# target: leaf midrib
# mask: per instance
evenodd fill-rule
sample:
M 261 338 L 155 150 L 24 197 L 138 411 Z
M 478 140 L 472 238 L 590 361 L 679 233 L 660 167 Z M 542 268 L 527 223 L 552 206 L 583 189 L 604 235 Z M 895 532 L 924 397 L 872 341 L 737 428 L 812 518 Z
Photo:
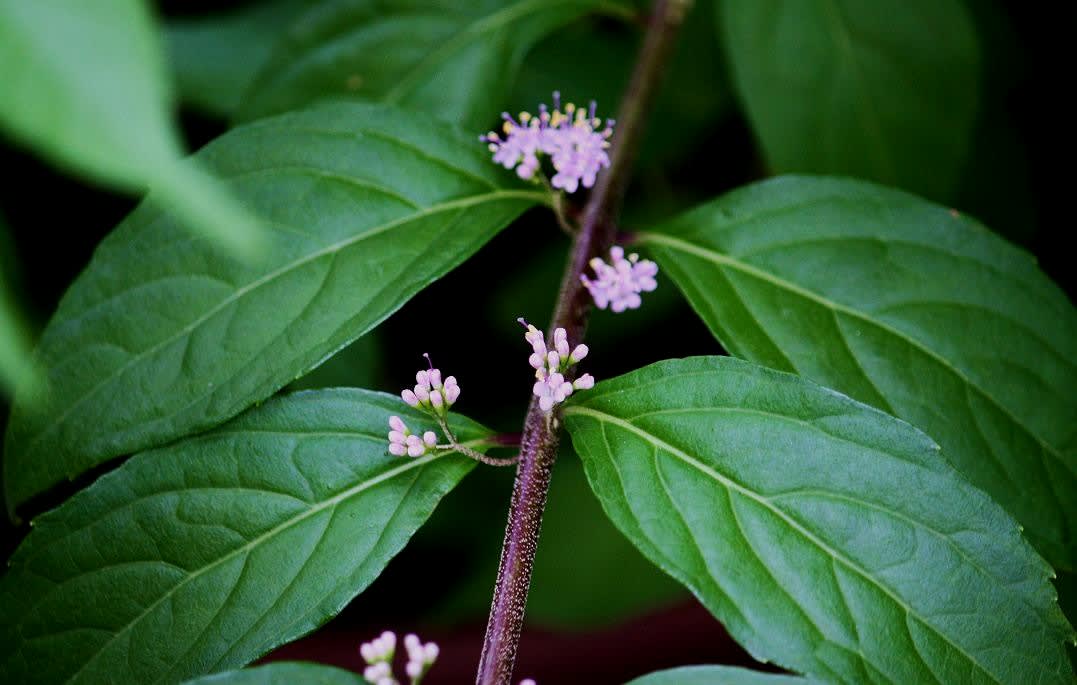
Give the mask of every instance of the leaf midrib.
M 241 287 L 199 317 L 176 332 L 133 356 L 129 360 L 78 397 L 47 426 L 28 443 L 25 449 L 26 454 L 32 453 L 42 440 L 61 426 L 68 416 L 86 401 L 134 365 L 158 350 L 190 333 L 217 313 L 254 290 L 304 265 L 347 248 L 399 226 L 439 213 L 467 207 L 489 201 L 512 198 L 533 200 L 541 203 L 546 201 L 545 194 L 535 191 L 513 190 L 500 190 L 437 204 L 372 228 L 334 243 L 288 263 Z
M 598 421 L 611 423 L 637 435 L 657 449 L 663 450 L 714 480 L 728 490 L 734 491 L 756 502 L 782 520 L 792 529 L 833 559 L 839 562 L 878 588 L 908 615 L 913 616 L 952 647 L 993 681 L 1002 685 L 1000 681 L 961 646 L 952 641 L 949 636 L 940 631 L 886 586 L 872 576 L 865 570 L 813 534 L 781 510 L 777 508 L 766 498 L 732 480 L 681 450 L 629 422 L 612 415 L 585 406 L 573 405 L 564 409 L 564 415 L 579 414 L 588 415 Z
M 281 523 L 190 574 L 162 595 L 131 620 L 90 656 L 79 670 L 64 682 L 73 682 L 87 668 L 109 647 L 137 624 L 162 602 L 169 598 L 190 582 L 242 553 L 249 552 L 266 540 L 275 536 L 287 529 L 374 486 L 391 479 L 398 475 L 440 459 L 456 454 L 455 452 L 429 455 L 414 459 L 348 489 L 311 507 L 303 512 Z
M 956 376 L 960 381 L 980 394 L 1024 432 L 1043 447 L 1058 463 L 1069 468 L 1059 449 L 1032 430 L 998 399 L 970 378 L 950 361 L 912 337 L 884 322 L 873 318 L 858 310 L 830 299 L 822 295 L 730 256 L 668 235 L 656 233 L 639 233 L 640 240 L 664 246 L 696 256 L 720 266 L 725 266 L 773 285 L 821 305 L 833 311 L 842 313 L 877 327 L 936 361 Z

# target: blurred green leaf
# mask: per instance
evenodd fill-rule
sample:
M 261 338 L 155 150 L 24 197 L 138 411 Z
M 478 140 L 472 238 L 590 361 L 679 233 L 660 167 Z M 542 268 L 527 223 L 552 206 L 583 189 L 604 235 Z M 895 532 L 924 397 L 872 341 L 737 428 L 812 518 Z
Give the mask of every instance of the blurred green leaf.
M 1022 538 L 1015 520 L 950 468 L 930 438 L 905 423 L 806 380 L 727 357 L 700 357 L 660 362 L 600 384 L 568 401 L 564 421 L 605 512 L 648 558 L 689 587 L 754 657 L 831 681 L 917 683 L 1071 683 L 1073 678 L 1063 646 L 1075 636 L 1058 607 L 1049 567 Z
M 128 191 L 141 192 L 151 186 L 157 190 L 158 198 L 181 216 L 188 225 L 242 255 L 252 256 L 260 238 L 256 220 L 193 164 L 178 164 L 182 149 L 171 119 L 168 83 L 155 23 L 141 0 L 51 0 L 44 2 L 0 0 L 0 74 L 4 74 L 4 95 L 0 100 L 0 126 L 19 142 L 34 149 L 54 163 Z
M 230 189 L 263 214 L 270 243 L 258 263 L 238 264 L 189 239 L 151 200 L 138 208 L 99 247 L 91 263 L 71 287 L 42 336 L 37 354 L 48 380 L 47 392 L 30 408 L 31 397 L 18 397 L 5 440 L 5 489 L 13 505 L 113 457 L 163 443 L 214 426 L 275 392 L 381 322 L 420 290 L 456 266 L 528 208 L 546 200 L 544 193 L 522 189 L 515 178 L 489 162 L 487 152 L 472 136 L 459 133 L 425 115 L 380 106 L 336 104 L 278 117 L 231 131 L 200 152 L 198 158 L 227 181 Z
M 277 662 L 253 668 L 219 673 L 187 681 L 185 685 L 365 685 L 366 681 L 356 674 L 349 671 L 319 664 L 296 662 Z
M 678 668 L 652 673 L 633 680 L 626 685 L 814 685 L 820 681 L 802 677 L 761 672 L 726 666 L 687 666 Z
M 187 103 L 209 114 L 230 118 L 238 107 L 243 93 L 268 60 L 276 43 L 285 33 L 302 11 L 314 4 L 314 0 L 265 0 L 251 3 L 231 13 L 175 20 L 167 25 L 165 34 L 180 96 Z
M 624 23 L 583 21 L 561 30 L 539 42 L 524 61 L 510 99 L 510 111 L 526 110 L 534 112 L 540 102 L 550 103 L 551 93 L 559 90 L 563 100 L 585 103 L 596 99 L 600 116 L 614 119 L 643 36 L 638 27 Z M 674 56 L 660 87 L 640 153 L 640 167 L 665 166 L 677 163 L 697 150 L 700 142 L 731 107 L 732 97 L 723 66 L 722 59 L 709 19 L 713 10 L 714 0 L 700 0 L 691 11 L 678 39 Z
M 1072 495 L 1077 486 L 1077 313 L 1064 294 L 1040 271 L 1031 257 L 963 215 L 904 193 L 862 182 L 829 178 L 787 177 L 742 188 L 675 218 L 642 239 L 668 276 L 672 277 L 719 340 L 733 354 L 777 369 L 794 371 L 911 422 L 938 440 L 955 467 L 1014 514 L 1038 549 L 1057 566 L 1072 569 L 1077 561 L 1077 501 Z
M 327 0 L 304 14 L 280 44 L 244 98 L 237 117 L 243 121 L 292 109 L 322 98 L 356 97 L 412 107 L 476 130 L 492 124 L 502 108 L 521 61 L 533 44 L 551 31 L 596 8 L 613 6 L 606 0 L 476 0 L 464 4 L 453 0 Z
M 771 167 L 776 172 L 815 172 L 857 176 L 909 189 L 941 201 L 952 198 L 965 166 L 980 93 L 980 51 L 973 21 L 960 0 L 878 0 L 868 3 L 851 0 L 727 0 L 718 4 L 719 27 L 732 69 L 733 80 Z
M 304 392 L 272 399 L 212 432 L 137 455 L 52 512 L 36 518 L 32 532 L 15 553 L 0 584 L 0 682 L 174 682 L 208 672 L 242 666 L 275 647 L 317 628 L 371 583 L 425 521 L 443 496 L 471 470 L 475 461 L 453 454 L 400 459 L 387 454 L 388 416 L 398 414 L 415 430 L 437 429 L 430 418 L 404 405 L 397 396 L 351 389 Z M 477 440 L 488 433 L 472 421 L 453 415 L 453 430 L 462 441 Z
M 2 217 L 0 217 L 0 395 L 13 393 L 14 389 L 24 383 L 36 383 L 41 381 L 34 373 L 31 361 L 31 345 L 30 336 L 11 292 L 10 274 L 5 273 L 9 256 L 6 252 L 10 243 Z

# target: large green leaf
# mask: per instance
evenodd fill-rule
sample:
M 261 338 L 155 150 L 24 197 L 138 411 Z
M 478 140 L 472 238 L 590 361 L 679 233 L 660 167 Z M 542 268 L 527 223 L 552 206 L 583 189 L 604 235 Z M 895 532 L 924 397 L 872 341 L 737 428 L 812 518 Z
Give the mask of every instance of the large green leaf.
M 655 563 L 689 587 L 755 657 L 822 678 L 846 682 L 929 682 L 1070 683 L 1072 676 L 1063 643 L 1072 636 L 1048 580 L 1051 569 L 1022 538 L 1014 520 L 948 465 L 929 438 L 905 423 L 804 379 L 726 357 L 700 357 L 662 362 L 603 383 L 575 398 L 563 415 L 592 487 L 612 520 Z
M 272 57 L 248 91 L 238 115 L 244 120 L 297 108 L 320 98 L 348 96 L 400 104 L 435 113 L 444 119 L 478 129 L 489 126 L 503 106 L 516 72 L 530 47 L 549 32 L 594 8 L 613 5 L 606 0 L 480 0 L 463 3 L 452 0 L 327 0 L 305 14 L 279 44 Z
M 633 680 L 626 685 L 815 685 L 818 681 L 801 677 L 767 673 L 726 666 L 688 666 L 652 673 Z
M 939 199 L 951 196 L 965 164 L 977 108 L 980 52 L 972 21 L 961 0 L 876 0 L 870 3 L 851 0 L 729 0 L 718 3 L 720 28 L 736 86 L 771 167 L 778 172 L 821 172 L 859 176 L 914 190 Z
M 301 12 L 313 4 L 312 0 L 261 0 L 228 14 L 180 19 L 169 23 L 165 33 L 180 96 L 187 103 L 208 113 L 221 116 L 231 116 L 239 105 L 243 93 L 270 57 L 277 41 Z
M 150 186 L 193 228 L 204 231 L 240 253 L 249 255 L 258 244 L 258 227 L 251 216 L 197 167 L 179 163 L 181 147 L 171 119 L 168 81 L 156 26 L 142 0 L 51 0 L 47 2 L 0 0 L 0 72 L 3 76 L 4 94 L 0 101 L 0 127 L 53 161 L 115 186 L 139 192 Z
M 1057 566 L 1072 568 L 1077 561 L 1077 417 L 1077 321 L 1073 306 L 1036 266 L 1034 260 L 967 217 L 900 192 L 849 180 L 791 177 L 763 183 L 733 192 L 676 218 L 644 238 L 665 273 L 670 274 L 729 352 L 776 369 L 794 371 L 911 422 L 940 442 L 948 459 L 967 477 L 1013 513 L 1037 548 Z
M 90 265 L 70 289 L 43 335 L 37 354 L 49 374 L 48 394 L 29 410 L 29 397 L 16 407 L 8 431 L 5 454 L 5 488 L 14 504 L 113 456 L 150 447 L 217 424 L 276 391 L 379 323 L 421 289 L 464 260 L 521 212 L 544 199 L 541 193 L 516 187 L 471 135 L 459 133 L 425 116 L 385 107 L 353 104 L 325 106 L 260 122 L 228 133 L 198 155 L 264 216 L 270 242 L 262 261 L 244 265 L 218 255 L 180 231 L 151 203 L 144 203 L 100 245 Z
M 431 420 L 409 409 L 398 397 L 367 391 L 340 389 L 297 393 L 272 400 L 212 432 L 136 456 L 57 509 L 34 520 L 34 530 L 16 552 L 0 585 L 0 682 L 169 682 L 245 664 L 276 646 L 316 628 L 370 584 L 430 514 L 438 502 L 475 464 L 460 455 L 397 458 L 387 454 L 388 415 L 399 414 L 414 430 L 435 428 Z M 474 440 L 485 434 L 475 423 L 455 418 L 460 440 Z
M 277 662 L 253 668 L 219 673 L 187 681 L 185 685 L 366 685 L 366 681 L 353 672 L 320 664 L 297 662 Z

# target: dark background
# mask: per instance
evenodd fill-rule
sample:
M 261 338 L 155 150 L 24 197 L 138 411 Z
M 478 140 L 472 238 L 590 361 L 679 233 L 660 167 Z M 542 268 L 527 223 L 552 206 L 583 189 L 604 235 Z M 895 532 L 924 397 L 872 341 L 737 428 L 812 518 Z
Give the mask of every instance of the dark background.
M 577 458 L 566 447 L 555 472 L 551 503 L 517 673 L 542 683 L 616 683 L 658 668 L 691 663 L 751 663 L 707 613 L 646 564 L 608 524 L 582 482 Z M 394 392 L 406 385 L 428 350 L 442 370 L 462 379 L 461 411 L 501 431 L 517 432 L 526 405 L 530 371 L 523 362 L 528 350 L 514 319 L 523 315 L 541 328 L 548 321 L 568 242 L 543 212 L 531 212 L 484 247 L 476 257 L 413 299 L 376 331 L 304 380 L 304 385 L 356 385 Z M 986 93 L 967 179 L 954 205 L 1036 254 L 1046 272 L 1072 296 L 1075 280 L 1071 266 L 1073 107 L 1067 102 L 1072 86 L 1072 4 L 971 2 L 984 44 Z M 477 660 L 514 469 L 479 468 L 449 498 L 380 579 L 325 628 L 273 655 L 315 660 L 361 670 L 357 644 L 388 628 L 439 640 L 443 654 L 427 683 L 470 682 Z M 96 244 L 133 208 L 137 200 L 73 180 L 0 139 L 0 215 L 9 227 L 11 245 L 0 245 L 3 271 L 35 332 L 44 325 L 67 286 L 87 263 Z M 672 151 L 659 136 L 645 152 L 623 221 L 627 229 L 767 175 L 746 123 L 728 96 L 687 146 Z M 593 351 L 584 368 L 601 380 L 663 358 L 721 352 L 711 335 L 660 275 L 660 286 L 641 310 L 616 317 L 602 311 L 593 316 L 588 341 Z M 226 130 L 226 123 L 181 108 L 181 123 L 193 150 Z M 192 16 L 242 4 L 195 0 L 159 2 L 164 18 Z M 607 32 L 619 40 L 636 40 L 632 28 L 598 21 L 579 30 Z M 682 43 L 675 66 L 701 62 L 699 40 Z M 0 529 L 5 557 L 27 530 L 4 522 Z M 32 504 L 37 511 L 55 505 L 98 473 Z M 976 171 L 983 165 L 1006 172 L 987 179 Z M 710 26 L 711 18 L 697 7 L 693 23 Z M 663 92 L 666 108 L 677 106 L 677 93 Z M 7 408 L 0 396 L 0 429 L 6 422 Z M 709 68 L 722 71 L 711 46 Z

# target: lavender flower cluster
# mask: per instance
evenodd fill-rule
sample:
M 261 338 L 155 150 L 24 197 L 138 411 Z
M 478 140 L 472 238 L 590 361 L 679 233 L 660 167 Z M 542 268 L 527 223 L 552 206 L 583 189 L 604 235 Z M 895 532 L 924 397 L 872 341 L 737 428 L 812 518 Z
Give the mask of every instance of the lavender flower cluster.
M 623 247 L 615 246 L 610 249 L 610 264 L 597 256 L 588 262 L 595 274 L 595 280 L 589 279 L 585 274 L 581 274 L 581 281 L 591 294 L 596 306 L 600 309 L 610 308 L 613 312 L 618 313 L 641 306 L 641 292 L 649 292 L 656 289 L 657 283 L 655 279 L 658 269 L 656 264 L 649 260 L 640 260 L 638 254 L 632 253 L 626 259 Z
M 592 101 L 587 111 L 568 102 L 562 112 L 559 92 L 553 92 L 554 108 L 551 113 L 543 103 L 539 108 L 539 116 L 534 116 L 527 112 L 520 112 L 518 121 L 506 112 L 502 114 L 504 139 L 494 131 L 480 137 L 493 153 L 493 161 L 502 165 L 507 169 L 514 169 L 521 179 L 532 179 L 539 169 L 542 155 L 549 156 L 556 173 L 551 180 L 552 186 L 573 194 L 581 185 L 586 188 L 593 187 L 599 170 L 610 166 L 608 151 L 615 121 L 607 119 L 602 129 L 602 119 L 596 118 L 596 103 Z
M 564 374 L 588 355 L 589 349 L 585 344 L 579 344 L 573 350 L 569 345 L 565 328 L 556 328 L 553 338 L 553 349 L 548 349 L 543 334 L 538 329 L 521 318 L 519 322 L 526 327 L 525 340 L 532 345 L 533 352 L 529 359 L 529 363 L 535 370 L 536 381 L 533 387 L 533 394 L 539 398 L 539 406 L 545 412 L 550 412 L 555 405 L 561 403 L 575 390 L 591 389 L 594 385 L 594 378 L 588 373 L 571 382 L 566 381 Z

